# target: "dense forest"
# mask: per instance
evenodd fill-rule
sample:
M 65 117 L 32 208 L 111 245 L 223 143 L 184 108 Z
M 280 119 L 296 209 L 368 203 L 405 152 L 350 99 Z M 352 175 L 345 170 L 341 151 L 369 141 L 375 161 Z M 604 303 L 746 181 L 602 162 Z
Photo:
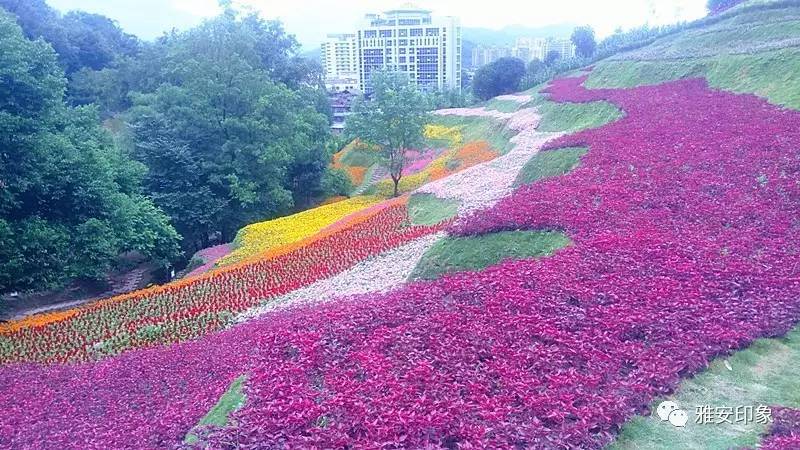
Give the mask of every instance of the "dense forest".
M 76 11 L 61 15 L 42 0 L 0 0 L 0 293 L 56 287 L 74 278 L 102 278 L 122 252 L 136 251 L 166 267 L 182 264 L 193 252 L 215 241 L 229 241 L 240 226 L 297 209 L 340 189 L 342 176 L 328 168 L 331 153 L 328 104 L 318 64 L 298 56 L 299 44 L 279 23 L 226 8 L 222 14 L 189 31 L 167 33 L 153 42 L 144 42 L 122 31 L 114 21 L 99 15 Z

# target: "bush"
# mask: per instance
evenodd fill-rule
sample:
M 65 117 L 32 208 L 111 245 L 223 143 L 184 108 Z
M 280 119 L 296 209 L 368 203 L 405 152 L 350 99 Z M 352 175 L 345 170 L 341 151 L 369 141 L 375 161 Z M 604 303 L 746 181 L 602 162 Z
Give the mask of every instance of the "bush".
M 353 189 L 353 185 L 346 171 L 338 168 L 328 168 L 323 175 L 321 185 L 324 195 L 327 197 L 342 195 L 348 195 Z
M 496 61 L 480 68 L 476 73 L 473 82 L 473 90 L 475 95 L 482 100 L 487 100 L 499 95 L 511 93 L 518 90 L 520 83 L 526 72 L 525 64 L 522 60 L 515 58 L 501 58 Z

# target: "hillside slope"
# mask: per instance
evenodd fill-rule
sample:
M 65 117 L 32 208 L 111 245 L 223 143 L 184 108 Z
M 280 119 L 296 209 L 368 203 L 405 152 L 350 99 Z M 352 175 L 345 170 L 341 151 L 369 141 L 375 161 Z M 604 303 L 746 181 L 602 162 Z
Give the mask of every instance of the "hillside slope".
M 686 378 L 704 371 L 713 359 L 745 348 L 759 338 L 786 335 L 800 318 L 800 114 L 794 95 L 798 61 L 792 38 L 800 7 L 746 10 L 707 27 L 690 29 L 529 92 L 496 100 L 481 108 L 441 111 L 428 137 L 449 147 L 407 181 L 407 196 L 370 206 L 302 239 L 269 249 L 258 258 L 169 286 L 116 299 L 58 320 L 8 326 L 0 336 L 0 409 L 0 446 L 29 448 L 212 447 L 365 448 L 602 448 L 614 442 L 626 422 L 648 412 L 654 401 L 676 390 Z M 445 249 L 483 248 L 520 250 L 506 239 L 535 237 L 528 256 L 509 251 L 509 259 Z M 755 30 L 744 53 L 725 43 L 730 30 Z M 433 280 L 403 283 L 417 260 Z M 652 448 L 653 443 L 625 430 L 628 448 Z M 757 444 L 764 426 L 748 440 L 716 440 L 714 445 Z M 734 75 L 715 78 L 737 58 L 748 58 Z M 673 71 L 682 65 L 693 65 L 690 72 Z M 488 130 L 509 132 L 481 137 Z

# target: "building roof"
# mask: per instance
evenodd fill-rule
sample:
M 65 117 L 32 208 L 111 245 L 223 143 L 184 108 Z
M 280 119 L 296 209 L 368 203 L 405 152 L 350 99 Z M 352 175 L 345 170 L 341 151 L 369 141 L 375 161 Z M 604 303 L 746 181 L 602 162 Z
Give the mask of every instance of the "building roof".
M 406 2 L 398 8 L 386 11 L 385 12 L 386 15 L 392 15 L 402 13 L 414 13 L 431 14 L 432 11 L 421 8 L 417 6 L 410 2 Z

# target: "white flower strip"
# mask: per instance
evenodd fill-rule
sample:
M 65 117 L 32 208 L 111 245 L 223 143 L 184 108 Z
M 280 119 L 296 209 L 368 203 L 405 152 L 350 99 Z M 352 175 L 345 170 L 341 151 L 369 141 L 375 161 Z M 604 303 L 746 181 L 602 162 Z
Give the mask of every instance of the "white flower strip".
M 422 237 L 397 248 L 385 252 L 365 260 L 348 270 L 329 278 L 318 281 L 305 287 L 268 301 L 264 304 L 246 311 L 237 317 L 237 322 L 242 322 L 269 312 L 290 307 L 326 302 L 336 298 L 375 292 L 384 292 L 394 289 L 405 282 L 424 254 L 435 242 L 444 236 L 444 231 L 434 234 Z
M 483 163 L 421 187 L 415 192 L 432 194 L 443 199 L 458 199 L 461 203 L 459 207 L 459 215 L 465 215 L 477 210 L 492 206 L 514 190 L 514 183 L 520 171 L 530 159 L 549 141 L 561 135 L 557 133 L 541 133 L 536 131 L 541 117 L 534 108 L 520 110 L 509 119 L 507 127 L 519 133 L 510 140 L 516 145 L 511 151 L 504 155 L 491 161 Z
M 532 100 L 532 96 L 527 94 L 509 94 L 507 95 L 502 95 L 495 98 L 496 100 L 507 101 L 514 101 L 520 103 L 526 103 Z
M 506 113 L 495 110 L 487 110 L 482 107 L 480 108 L 455 108 L 438 110 L 433 112 L 434 115 L 438 115 L 445 116 L 449 115 L 463 117 L 487 117 L 499 120 L 508 120 L 512 118 L 515 113 Z

